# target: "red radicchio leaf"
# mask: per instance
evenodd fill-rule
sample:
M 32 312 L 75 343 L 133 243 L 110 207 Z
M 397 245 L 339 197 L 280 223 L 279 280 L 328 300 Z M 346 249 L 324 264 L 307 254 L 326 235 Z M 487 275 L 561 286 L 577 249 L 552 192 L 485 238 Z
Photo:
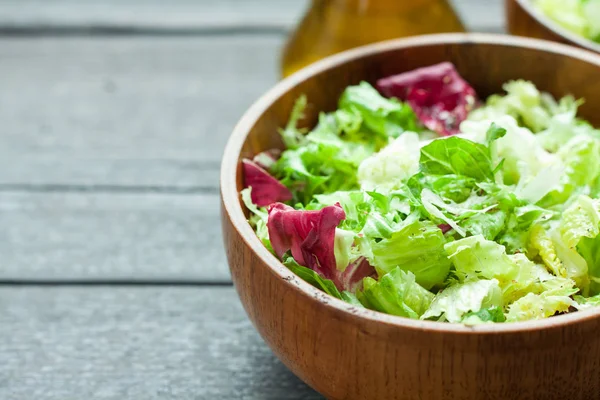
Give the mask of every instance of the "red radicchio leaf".
M 396 97 L 406 102 L 410 105 L 421 122 L 429 129 L 446 136 L 458 133 L 460 123 L 466 119 L 468 114 L 478 103 L 477 95 L 475 91 L 458 73 L 452 63 L 446 62 L 380 79 L 377 83 L 378 90 L 387 97 Z
M 452 229 L 452 227 L 450 225 L 446 224 L 441 224 L 437 226 L 439 227 L 443 234 L 444 234 Z
M 367 259 L 361 256 L 355 261 L 349 264 L 343 272 L 338 270 L 335 271 L 337 275 L 333 280 L 339 290 L 346 290 L 354 293 L 358 290 L 362 289 L 363 278 L 369 276 L 374 277 L 376 273 L 375 269 L 370 265 Z
M 246 159 L 242 160 L 245 184 L 245 187 L 251 187 L 251 198 L 253 203 L 260 207 L 263 207 L 276 202 L 287 201 L 292 199 L 292 193 L 279 181 L 253 161 Z
M 339 203 L 314 211 L 295 210 L 291 207 L 281 203 L 274 203 L 268 209 L 269 214 L 267 224 L 271 245 L 280 260 L 289 249 L 296 262 L 313 270 L 326 279 L 331 279 L 339 290 L 355 290 L 362 283 L 362 278 L 373 274 L 374 270 L 365 259 L 361 257 L 342 271 L 337 270 L 334 250 L 335 238 L 335 229 L 346 216 Z

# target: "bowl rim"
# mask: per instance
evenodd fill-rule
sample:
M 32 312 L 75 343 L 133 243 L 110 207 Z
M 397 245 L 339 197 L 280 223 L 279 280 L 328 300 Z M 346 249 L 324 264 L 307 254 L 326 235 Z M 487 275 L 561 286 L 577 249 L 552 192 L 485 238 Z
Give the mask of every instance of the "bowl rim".
M 363 46 L 330 56 L 302 69 L 277 83 L 257 100 L 244 114 L 234 128 L 226 146 L 222 159 L 220 176 L 221 212 L 229 218 L 231 224 L 245 243 L 266 265 L 270 272 L 276 276 L 282 284 L 304 296 L 306 301 L 317 300 L 325 307 L 329 307 L 342 313 L 347 317 L 383 324 L 392 327 L 421 331 L 457 334 L 486 334 L 491 335 L 557 329 L 585 321 L 600 319 L 600 307 L 574 312 L 545 319 L 497 324 L 484 324 L 471 326 L 455 323 L 415 320 L 360 308 L 329 295 L 306 282 L 297 276 L 281 263 L 260 241 L 244 215 L 236 185 L 240 154 L 248 133 L 263 113 L 278 99 L 293 87 L 317 74 L 352 60 L 380 52 L 404 48 L 438 44 L 493 45 L 518 47 L 548 52 L 580 59 L 600 67 L 600 55 L 579 48 L 544 40 L 496 34 L 468 33 L 452 33 L 416 36 L 408 38 L 391 40 Z
M 563 38 L 576 45 L 595 52 L 600 53 L 600 44 L 597 43 L 591 40 L 572 32 L 558 24 L 539 10 L 532 4 L 532 0 L 512 0 L 519 4 L 524 11 L 528 14 L 538 23 L 556 35 Z

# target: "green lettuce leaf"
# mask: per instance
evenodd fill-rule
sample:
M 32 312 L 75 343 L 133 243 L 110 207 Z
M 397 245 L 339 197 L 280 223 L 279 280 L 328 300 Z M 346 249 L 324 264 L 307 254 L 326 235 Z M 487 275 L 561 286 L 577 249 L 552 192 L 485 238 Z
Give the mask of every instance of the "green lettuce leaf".
M 420 165 L 423 172 L 428 174 L 441 175 L 451 174 L 464 176 L 473 178 L 477 180 L 493 180 L 493 169 L 488 147 L 456 136 L 452 136 L 447 138 L 435 140 L 421 148 Z
M 545 195 L 539 203 L 541 206 L 548 207 L 558 205 L 567 202 L 572 195 L 577 193 L 588 192 L 590 187 L 595 183 L 600 174 L 600 140 L 586 136 L 575 136 L 559 149 L 557 153 L 565 172 L 561 173 L 559 183 L 555 189 Z
M 377 281 L 368 277 L 363 280 L 363 290 L 357 293 L 357 297 L 365 307 L 378 311 L 394 315 L 417 319 L 421 316 L 430 305 L 434 295 L 415 282 L 415 275 L 409 271 L 404 271 L 399 268 L 396 268 L 384 275 Z
M 305 281 L 328 294 L 342 300 L 342 296 L 332 280 L 323 278 L 316 272 L 309 268 L 300 265 L 290 256 L 286 256 L 283 261 L 283 264 L 295 274 L 297 275 Z
M 268 233 L 267 224 L 268 214 L 266 208 L 257 206 L 252 202 L 251 193 L 252 188 L 249 187 L 244 189 L 240 192 L 242 200 L 247 209 L 251 212 L 251 214 L 248 221 L 254 229 L 258 237 L 269 251 L 273 252 Z
M 442 283 L 448 274 L 450 263 L 444 250 L 444 245 L 446 241 L 442 232 L 436 225 L 428 221 L 415 221 L 404 225 L 389 238 L 371 244 L 372 256 L 368 260 L 375 268 L 379 276 L 383 276 L 398 266 L 405 271 L 410 271 L 415 275 L 417 283 L 427 289 Z
M 339 104 L 340 109 L 360 114 L 365 127 L 375 133 L 384 137 L 397 137 L 407 130 L 414 131 L 417 129 L 417 118 L 410 106 L 399 101 L 393 98 L 388 99 L 384 97 L 372 86 L 366 82 L 362 82 L 358 85 L 349 87 L 345 90 L 340 99 Z
M 343 291 L 341 294 L 341 299 L 348 303 L 352 305 L 361 308 L 365 308 L 362 304 L 353 293 L 347 291 Z
M 600 306 L 600 294 L 595 295 L 590 297 L 586 297 L 578 295 L 573 295 L 573 299 L 576 303 L 577 304 L 573 306 L 579 310 L 589 309 L 588 308 Z
M 508 82 L 503 85 L 503 89 L 507 92 L 506 95 L 493 95 L 487 98 L 485 106 L 475 110 L 467 117 L 471 120 L 495 120 L 500 117 L 508 115 L 521 122 L 521 125 L 526 127 L 535 132 L 539 131 L 546 127 L 551 116 L 549 112 L 543 104 L 542 95 L 531 82 L 522 80 L 517 80 Z
M 453 284 L 439 292 L 434 298 L 429 308 L 421 317 L 421 319 L 439 318 L 451 322 L 460 322 L 467 313 L 472 312 L 478 312 L 482 309 L 502 306 L 502 293 L 496 279 L 491 280 L 482 280 L 472 281 L 461 284 Z
M 508 304 L 530 292 L 537 293 L 542 293 L 550 287 L 561 285 L 572 288 L 575 284 L 572 280 L 564 278 L 558 278 L 547 272 L 546 268 L 531 261 L 523 254 L 506 255 L 504 246 L 492 241 L 486 240 L 481 236 L 474 236 L 448 243 L 445 247 L 455 268 L 453 274 L 459 281 L 464 282 L 479 279 L 493 279 L 497 280 L 502 291 L 504 304 Z
M 295 149 L 305 144 L 305 136 L 306 130 L 297 128 L 298 123 L 304 116 L 304 111 L 307 105 L 307 99 L 305 95 L 301 95 L 296 101 L 293 107 L 287 124 L 285 128 L 280 130 L 283 141 L 287 149 Z
M 567 312 L 569 308 L 576 305 L 575 301 L 569 297 L 575 292 L 571 289 L 562 291 L 549 291 L 539 294 L 529 293 L 516 301 L 510 305 L 506 317 L 507 322 L 515 322 L 520 321 L 541 319 L 549 317 L 557 313 Z
M 465 314 L 462 318 L 461 323 L 468 325 L 476 325 L 486 323 L 490 323 L 505 322 L 506 318 L 501 307 L 495 306 L 487 308 L 483 308 L 476 312 L 471 311 Z

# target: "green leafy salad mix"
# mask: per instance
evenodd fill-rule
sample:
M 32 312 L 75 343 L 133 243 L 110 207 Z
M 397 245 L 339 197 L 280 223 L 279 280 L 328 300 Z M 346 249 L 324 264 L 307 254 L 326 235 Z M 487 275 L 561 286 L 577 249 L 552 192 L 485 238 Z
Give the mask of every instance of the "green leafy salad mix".
M 600 132 L 576 115 L 581 102 L 569 96 L 556 100 L 527 81 L 511 81 L 504 85 L 505 94 L 492 95 L 482 103 L 473 88 L 459 75 L 452 64 L 444 63 L 381 79 L 374 87 L 365 82 L 345 89 L 334 112 L 322 112 L 313 130 L 299 128 L 308 99 L 298 98 L 287 125 L 280 130 L 286 149 L 266 151 L 242 162 L 246 188 L 240 194 L 251 215 L 249 220 L 261 241 L 295 274 L 332 296 L 361 307 L 408 318 L 471 324 L 506 322 L 540 319 L 591 307 L 600 303 Z
M 546 16 L 562 27 L 578 35 L 593 41 L 600 43 L 600 0 L 532 0 L 534 6 Z

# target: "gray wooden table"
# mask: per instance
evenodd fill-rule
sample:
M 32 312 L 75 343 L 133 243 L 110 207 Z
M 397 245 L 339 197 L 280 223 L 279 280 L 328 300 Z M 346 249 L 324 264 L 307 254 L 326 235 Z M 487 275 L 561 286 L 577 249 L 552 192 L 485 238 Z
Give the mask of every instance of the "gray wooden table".
M 221 242 L 218 213 L 218 171 L 221 154 L 230 131 L 245 109 L 278 78 L 277 54 L 286 34 L 307 3 L 299 0 L 0 0 L 0 399 L 66 400 L 71 399 L 316 399 L 320 397 L 286 369 L 270 352 L 248 321 L 232 286 Z M 455 4 L 470 30 L 500 32 L 504 28 L 500 0 L 455 0 Z

